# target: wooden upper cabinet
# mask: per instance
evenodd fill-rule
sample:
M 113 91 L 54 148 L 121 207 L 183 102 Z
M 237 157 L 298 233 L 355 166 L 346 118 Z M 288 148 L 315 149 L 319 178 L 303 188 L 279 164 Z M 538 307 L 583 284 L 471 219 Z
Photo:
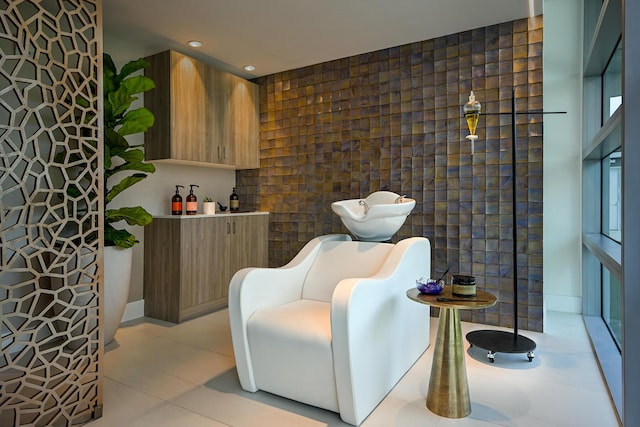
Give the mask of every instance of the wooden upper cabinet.
M 174 51 L 167 51 L 145 58 L 151 64 L 144 73 L 155 81 L 156 88 L 145 94 L 145 106 L 155 114 L 155 125 L 145 133 L 146 160 L 164 160 L 179 163 L 190 163 L 240 169 L 259 168 L 259 93 L 257 85 L 239 77 L 216 69 L 187 56 Z
M 210 105 L 208 120 L 216 125 L 210 127 L 211 135 L 211 139 L 213 143 L 214 155 L 214 163 L 226 165 L 235 165 L 235 154 L 234 145 L 232 141 L 233 134 L 231 130 L 232 119 L 231 102 L 233 87 L 232 75 L 210 67 L 209 74 L 208 98 Z
M 240 168 L 255 168 L 259 167 L 259 89 L 257 85 L 236 76 L 232 76 L 233 84 L 233 90 L 230 103 L 230 109 L 233 115 L 231 118 L 233 138 L 235 142 L 235 163 Z

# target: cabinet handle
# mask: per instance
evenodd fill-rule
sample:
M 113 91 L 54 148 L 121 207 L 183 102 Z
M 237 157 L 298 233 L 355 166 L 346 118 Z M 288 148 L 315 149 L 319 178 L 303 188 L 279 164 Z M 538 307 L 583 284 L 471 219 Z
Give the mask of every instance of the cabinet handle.
M 218 159 L 222 159 L 221 154 L 221 149 L 219 145 L 217 148 L 217 155 Z
M 233 222 L 233 234 L 236 234 L 236 224 L 237 223 Z
M 226 147 L 223 147 L 223 160 L 226 160 Z
M 231 233 L 230 222 L 228 222 L 227 225 L 227 234 L 230 234 Z

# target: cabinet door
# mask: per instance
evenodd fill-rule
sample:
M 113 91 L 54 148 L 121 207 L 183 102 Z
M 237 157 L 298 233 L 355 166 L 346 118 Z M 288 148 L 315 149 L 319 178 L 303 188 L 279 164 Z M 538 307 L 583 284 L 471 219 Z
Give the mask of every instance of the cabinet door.
M 155 218 L 150 224 L 144 227 L 145 242 L 144 247 L 144 315 L 172 322 L 180 322 L 181 276 L 181 267 L 180 263 L 182 250 L 181 233 L 181 224 L 179 220 L 174 220 Z
M 144 133 L 145 147 L 145 156 L 146 160 L 158 160 L 171 158 L 171 147 L 172 143 L 171 138 L 171 96 L 170 91 L 171 79 L 170 70 L 171 58 L 170 51 L 166 51 L 145 58 L 149 65 L 144 72 L 145 75 L 154 81 L 156 87 L 145 93 L 144 98 L 145 107 L 151 111 L 155 117 L 154 125 Z
M 216 247 L 216 242 L 221 235 L 214 223 L 206 218 L 196 218 L 182 221 L 181 237 L 182 246 L 181 251 L 181 311 L 207 303 L 215 299 L 216 293 L 215 289 L 216 277 L 218 270 L 215 266 L 217 257 L 219 252 Z
M 229 277 L 229 266 L 231 254 L 228 248 L 229 244 L 229 239 L 231 227 L 229 220 L 225 217 L 217 217 L 213 221 L 216 234 L 215 249 L 215 258 L 210 260 L 209 265 L 215 270 L 214 291 L 214 299 L 223 301 L 223 306 L 227 306 L 227 301 Z
M 192 58 L 173 51 L 166 51 L 144 58 L 149 62 L 149 66 L 145 71 L 145 75 L 154 81 L 156 87 L 145 94 L 145 106 L 155 115 L 155 123 L 145 134 L 145 155 L 147 160 L 171 159 L 181 161 L 207 161 L 212 158 L 211 148 L 207 141 L 207 120 L 206 111 L 208 99 L 205 89 L 206 66 Z
M 207 86 L 209 102 L 208 119 L 210 140 L 213 151 L 211 162 L 223 165 L 235 166 L 235 153 L 232 135 L 232 129 L 233 121 L 230 106 L 233 90 L 232 84 L 234 75 L 209 67 L 208 71 Z
M 268 267 L 268 215 L 248 215 L 246 216 L 231 217 L 230 244 L 230 251 L 229 280 L 239 270 L 246 267 Z
M 231 129 L 233 134 L 232 139 L 235 145 L 235 165 L 239 168 L 259 168 L 259 91 L 257 85 L 241 78 L 233 76 L 233 91 L 230 103 L 230 113 L 232 122 Z
M 206 82 L 206 66 L 202 63 L 177 52 L 171 51 L 171 126 L 172 150 L 171 157 L 178 160 L 201 161 L 212 158 L 210 143 L 208 143 L 206 130 L 208 126 L 206 114 L 207 101 Z

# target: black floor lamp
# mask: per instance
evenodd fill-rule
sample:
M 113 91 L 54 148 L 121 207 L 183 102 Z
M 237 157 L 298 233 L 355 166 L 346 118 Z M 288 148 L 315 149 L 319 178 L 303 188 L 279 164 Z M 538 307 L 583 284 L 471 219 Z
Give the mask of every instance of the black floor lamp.
M 493 363 L 495 359 L 495 353 L 526 353 L 530 363 L 535 357 L 536 342 L 518 333 L 518 304 L 517 249 L 516 195 L 517 185 L 516 180 L 517 176 L 516 169 L 516 114 L 545 114 L 541 111 L 532 111 L 516 112 L 515 89 L 512 88 L 511 113 L 495 113 L 496 115 L 511 114 L 512 133 L 511 137 L 512 155 L 511 163 L 512 169 L 512 224 L 513 248 L 513 332 L 494 330 L 479 330 L 470 332 L 465 336 L 471 345 L 488 351 L 488 360 Z M 480 112 L 480 106 L 471 92 L 469 102 L 465 104 L 464 111 L 471 135 L 466 137 L 473 143 L 476 138 L 475 131 Z M 553 112 L 548 114 L 561 114 L 564 112 Z

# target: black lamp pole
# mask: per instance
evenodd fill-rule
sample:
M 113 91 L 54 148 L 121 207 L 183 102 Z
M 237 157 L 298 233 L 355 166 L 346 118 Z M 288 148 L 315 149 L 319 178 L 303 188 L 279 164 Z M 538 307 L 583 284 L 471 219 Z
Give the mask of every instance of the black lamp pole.
M 495 353 L 526 353 L 530 362 L 535 358 L 534 351 L 537 345 L 533 340 L 518 334 L 518 293 L 517 232 L 517 181 L 516 158 L 516 113 L 515 89 L 512 88 L 511 112 L 512 126 L 512 213 L 513 268 L 513 333 L 509 332 L 493 330 L 483 330 L 473 331 L 467 334 L 466 337 L 470 344 L 483 349 L 488 350 L 488 358 L 493 364 L 495 357 Z M 541 112 L 523 112 L 522 114 L 537 113 Z

